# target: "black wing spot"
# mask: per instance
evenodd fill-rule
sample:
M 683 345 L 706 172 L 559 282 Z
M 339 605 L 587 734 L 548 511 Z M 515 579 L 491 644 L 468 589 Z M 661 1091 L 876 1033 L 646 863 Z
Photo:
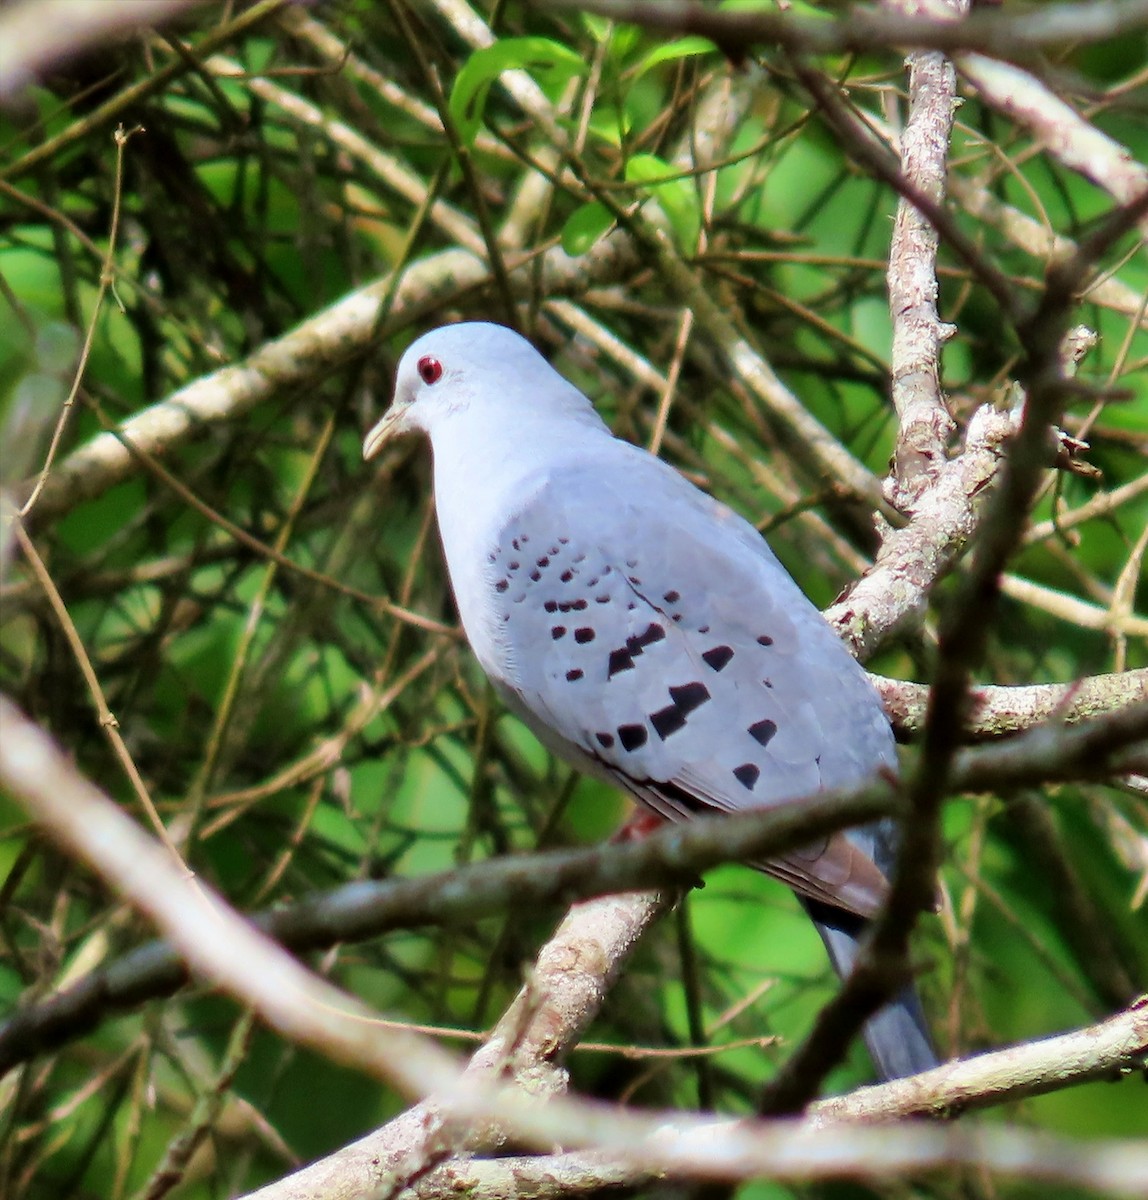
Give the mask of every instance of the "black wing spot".
M 710 630 L 710 626 L 708 624 L 698 627 L 698 634 L 708 634 Z
M 509 581 L 504 578 L 496 582 L 495 587 L 499 593 L 504 593 L 509 588 Z
M 610 596 L 607 594 L 600 594 L 595 597 L 596 603 L 601 604 L 607 604 L 610 600 Z
M 544 555 L 537 560 L 536 565 L 540 568 L 545 568 L 549 566 L 550 562 L 550 558 Z
M 646 743 L 648 736 L 645 726 L 640 724 L 626 724 L 618 727 L 617 731 L 619 739 L 623 747 L 627 752 L 631 752 L 639 748 Z
M 529 578 L 533 581 L 536 582 L 541 579 L 541 572 L 537 569 L 535 569 L 530 572 Z
M 554 544 L 549 550 L 549 555 L 554 556 L 559 555 L 559 546 Z
M 563 637 L 567 631 L 566 627 L 561 625 L 557 625 L 551 628 L 551 633 L 552 639 L 557 640 Z
M 594 630 L 589 627 L 581 627 L 576 629 L 574 634 L 575 640 L 578 644 L 585 644 L 593 641 L 596 635 Z
M 595 737 L 598 742 L 603 748 L 608 749 L 613 746 L 615 740 L 612 734 L 605 732 L 596 732 Z
M 582 678 L 584 674 L 583 670 L 575 668 L 567 671 L 565 677 L 567 681 L 573 682 Z
M 702 654 L 703 660 L 716 672 L 720 672 L 734 656 L 734 650 L 729 645 L 721 645 L 712 648 Z
M 516 537 L 512 542 L 512 546 L 515 551 L 520 550 L 520 539 Z
M 650 721 L 656 733 L 664 741 L 667 737 L 685 727 L 686 719 L 681 710 L 676 704 L 672 704 L 650 715 Z
M 642 653 L 643 649 L 664 639 L 666 635 L 663 627 L 655 622 L 648 625 L 646 629 L 639 635 L 632 635 L 627 638 L 627 647 L 631 654 L 636 656 Z
M 767 688 L 772 689 L 774 685 L 769 678 L 762 679 L 762 684 Z
M 642 581 L 639 577 L 635 576 L 629 576 L 628 578 L 630 583 L 636 586 L 641 586 Z
M 548 613 L 555 613 L 558 609 L 558 602 L 551 600 L 547 600 L 544 604 L 544 610 Z
M 674 604 L 680 600 L 680 593 L 676 590 L 672 590 L 665 593 L 663 598 L 666 603 Z
M 675 706 L 680 710 L 683 715 L 687 715 L 699 707 L 710 699 L 710 693 L 703 683 L 699 681 L 693 681 L 682 686 L 669 688 L 669 692 Z
M 588 602 L 582 598 L 577 599 L 577 600 L 570 602 L 569 608 L 574 611 L 584 611 L 588 606 Z
M 518 560 L 513 560 L 507 563 L 508 570 L 515 571 L 519 569 L 521 564 Z
M 560 545 L 565 545 L 569 544 L 569 538 L 565 537 L 559 537 L 558 541 Z M 553 553 L 557 553 L 557 551 L 553 551 Z
M 607 564 L 603 566 L 602 573 L 603 577 L 607 575 L 611 574 L 613 569 L 611 565 Z
M 611 650 L 608 661 L 608 679 L 619 673 L 632 669 L 634 665 L 633 657 L 627 648 Z
M 764 647 L 770 646 L 774 644 L 774 639 L 768 635 L 760 635 L 756 640 L 758 644 Z
M 565 583 L 569 582 L 574 578 L 574 573 L 572 570 L 568 569 L 562 572 L 560 576 L 560 580 Z
M 745 763 L 733 769 L 733 774 L 746 789 L 752 791 L 760 774 L 760 768 L 752 763 Z
M 767 746 L 777 732 L 777 723 L 770 719 L 763 719 L 748 727 L 747 731 L 762 747 Z

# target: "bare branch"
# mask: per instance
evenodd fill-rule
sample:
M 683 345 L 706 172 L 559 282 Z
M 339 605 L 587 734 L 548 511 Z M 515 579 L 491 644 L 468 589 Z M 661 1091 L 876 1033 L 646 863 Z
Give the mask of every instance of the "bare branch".
M 9 102 L 44 72 L 89 48 L 139 30 L 141 26 L 163 23 L 202 0 L 68 0 L 23 0 L 7 7 L 0 15 L 0 45 L 3 49 L 3 60 L 0 66 L 0 103 Z
M 97 870 L 107 883 L 163 929 L 186 962 L 250 1006 L 283 1034 L 416 1093 L 423 1087 L 458 1078 L 452 1060 L 424 1039 L 395 1031 L 384 1033 L 370 1027 L 371 1013 L 364 1006 L 300 966 L 290 955 L 258 932 L 201 883 L 193 880 L 167 850 L 151 840 L 109 799 L 77 773 L 48 737 L 7 700 L 0 696 L 0 781 L 48 833 L 74 856 Z
M 1133 205 L 1148 192 L 1148 166 L 1139 162 L 1122 146 L 1089 123 L 1074 109 L 1026 71 L 973 53 L 957 60 L 960 72 L 990 104 L 1028 126 L 1036 137 L 1058 159 L 1102 188 L 1120 205 Z M 1140 230 L 1148 238 L 1148 215 L 1141 215 Z
M 252 917 L 253 925 L 299 953 L 370 938 L 395 929 L 467 922 L 512 908 L 601 896 L 612 892 L 686 885 L 715 863 L 764 859 L 848 825 L 904 810 L 891 787 L 883 785 L 857 792 L 825 793 L 791 805 L 661 829 L 640 840 L 591 849 L 510 856 L 416 879 L 352 883 Z M 1058 687 L 1043 697 L 1054 719 L 1009 741 L 964 752 L 954 767 L 953 790 L 1006 789 L 1054 780 L 1103 779 L 1129 768 L 1125 760 L 1142 754 L 1148 734 L 1148 687 L 1144 672 L 1135 672 L 1119 705 L 1104 679 L 1079 701 L 1079 710 L 1065 709 L 1066 692 Z M 17 1011 L 0 1026 L 0 1072 L 84 1032 L 113 1013 L 176 990 L 187 979 L 179 944 L 150 943 L 104 968 L 98 968 L 61 993 Z M 1124 677 L 1109 677 L 1116 687 Z
M 611 1106 L 561 1106 L 575 1121 L 557 1135 L 565 1145 L 596 1143 L 597 1155 L 515 1160 L 490 1169 L 454 1162 L 440 1166 L 401 1195 L 422 1200 L 455 1195 L 450 1189 L 462 1181 L 519 1178 L 527 1182 L 554 1169 L 540 1196 L 577 1194 L 584 1187 L 638 1186 L 656 1178 L 773 1179 L 864 1178 L 892 1170 L 920 1171 L 965 1163 L 1029 1178 L 1075 1183 L 1097 1191 L 1112 1189 L 1131 1196 L 1148 1196 L 1148 1141 L 1070 1144 L 1004 1127 L 891 1124 L 888 1117 L 951 1113 L 976 1105 L 979 1097 L 1014 1098 L 1077 1082 L 1118 1077 L 1144 1068 L 1148 1049 L 1148 1013 L 1142 1003 L 1095 1027 L 947 1065 L 916 1077 L 858 1091 L 849 1096 L 816 1104 L 802 1121 L 733 1121 L 679 1114 L 655 1114 L 645 1119 Z M 320 1194 L 333 1200 L 347 1200 L 393 1180 L 382 1159 L 371 1160 L 375 1134 L 335 1156 L 249 1195 L 245 1200 L 299 1200 Z M 421 1125 L 399 1130 L 406 1114 L 386 1129 L 416 1137 L 424 1136 Z M 558 1105 L 538 1105 L 540 1115 Z
M 753 45 L 773 45 L 798 54 L 830 54 L 912 48 L 952 53 L 975 49 L 1002 57 L 1023 58 L 1046 46 L 1065 40 L 1083 43 L 1115 37 L 1148 24 L 1148 6 L 1141 0 L 1102 0 L 1098 3 L 1067 3 L 1046 5 L 1033 12 L 980 10 L 960 24 L 909 16 L 881 9 L 852 8 L 840 19 L 808 18 L 793 12 L 716 10 L 692 0 L 660 0 L 656 5 L 634 0 L 560 0 L 564 4 L 653 29 L 706 36 L 735 61 L 740 61 Z
M 1148 668 L 1082 679 L 1068 684 L 1042 684 L 1023 686 L 974 685 L 970 690 L 965 733 L 981 740 L 1024 731 L 1047 719 L 1069 723 L 1119 710 L 1148 698 Z M 924 725 L 928 696 L 927 685 L 872 676 L 891 718 L 898 729 L 906 733 L 918 732 Z
M 955 426 L 944 401 L 940 372 L 941 348 L 956 329 L 941 324 L 936 305 L 938 286 L 936 275 L 937 231 L 924 215 L 903 197 L 899 198 L 887 274 L 893 333 L 891 353 L 891 397 L 900 421 L 890 499 L 901 511 L 909 511 L 942 467 Z M 952 64 L 939 53 L 916 50 L 909 56 L 909 117 L 901 139 L 901 167 L 904 178 L 938 204 L 943 200 L 948 150 L 956 99 L 956 79 Z M 968 4 L 962 0 L 924 6 L 931 15 L 948 20 L 967 15 Z M 900 5 L 914 12 L 917 5 Z
M 810 1106 L 804 1126 L 839 1130 L 843 1125 L 872 1124 L 882 1127 L 892 1120 L 924 1116 L 953 1116 L 979 1107 L 1053 1091 L 1067 1085 L 1126 1076 L 1148 1065 L 1148 1006 L 1139 1003 L 1093 1027 L 950 1063 L 914 1078 L 859 1089 L 843 1097 L 822 1100 Z M 601 1152 L 493 1159 L 455 1159 L 445 1163 L 399 1194 L 401 1200 L 449 1200 L 461 1191 L 492 1199 L 510 1194 L 499 1190 L 512 1184 L 537 1197 L 562 1197 L 613 1189 L 643 1187 L 667 1174 L 656 1166 L 635 1166 Z M 320 1194 L 337 1198 L 359 1194 L 377 1183 L 370 1163 L 370 1148 L 375 1134 L 355 1146 L 251 1195 L 247 1200 L 296 1200 Z

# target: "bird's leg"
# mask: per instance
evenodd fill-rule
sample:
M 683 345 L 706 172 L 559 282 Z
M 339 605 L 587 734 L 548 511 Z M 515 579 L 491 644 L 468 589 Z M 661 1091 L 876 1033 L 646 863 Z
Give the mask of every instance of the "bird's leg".
M 665 819 L 650 810 L 643 808 L 635 808 L 630 816 L 611 837 L 611 843 L 625 843 L 643 839 L 651 833 L 663 827 L 665 823 Z

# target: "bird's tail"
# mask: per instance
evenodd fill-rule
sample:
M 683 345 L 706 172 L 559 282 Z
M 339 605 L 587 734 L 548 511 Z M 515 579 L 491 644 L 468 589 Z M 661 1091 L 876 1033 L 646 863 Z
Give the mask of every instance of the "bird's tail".
M 889 1080 L 916 1074 L 938 1065 L 939 1061 L 933 1046 L 921 1005 L 914 987 L 909 983 L 889 1003 L 866 1022 L 863 1028 L 864 1039 L 881 1079 Z M 821 936 L 835 970 L 843 979 L 848 976 L 858 956 L 860 942 L 865 930 L 866 920 L 851 913 L 814 901 L 804 900 L 805 905 Z

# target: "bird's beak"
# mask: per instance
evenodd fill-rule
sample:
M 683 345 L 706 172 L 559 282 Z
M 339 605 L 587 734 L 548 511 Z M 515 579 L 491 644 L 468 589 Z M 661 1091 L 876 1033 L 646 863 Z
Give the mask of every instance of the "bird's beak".
M 364 460 L 368 461 L 377 455 L 387 441 L 406 430 L 404 419 L 410 404 L 395 402 L 391 407 L 370 431 L 365 438 L 362 451 Z

